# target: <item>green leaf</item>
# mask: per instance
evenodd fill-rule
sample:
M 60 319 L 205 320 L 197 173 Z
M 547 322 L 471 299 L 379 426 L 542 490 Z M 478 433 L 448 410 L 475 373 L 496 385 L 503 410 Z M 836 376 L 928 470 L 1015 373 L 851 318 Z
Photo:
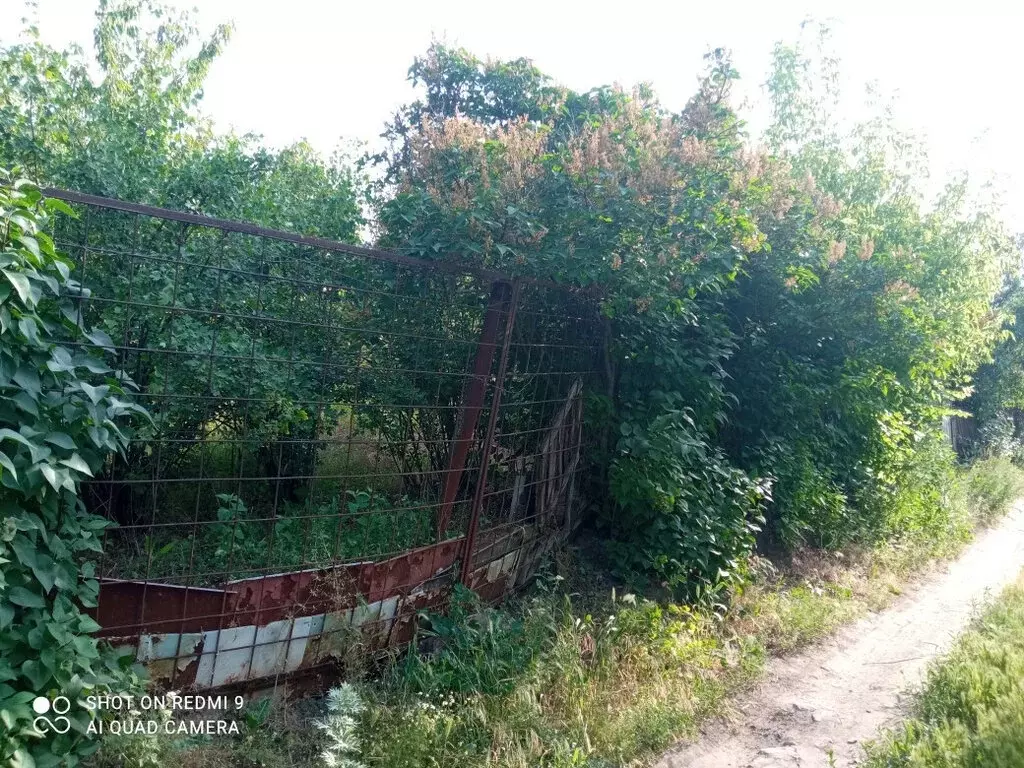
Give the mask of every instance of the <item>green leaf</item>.
M 11 765 L 11 768 L 37 768 L 36 762 L 26 747 L 20 746 L 15 750 Z
M 21 673 L 31 682 L 34 689 L 38 691 L 46 690 L 49 682 L 52 676 L 52 672 L 43 665 L 41 661 L 32 659 L 23 663 L 21 667 Z
M 74 453 L 70 458 L 60 460 L 60 463 L 73 469 L 89 476 L 93 476 L 93 473 L 90 467 L 78 453 Z
M 38 466 L 44 477 L 52 488 L 56 491 L 59 491 L 63 483 L 54 467 L 47 463 L 43 463 Z
M 12 587 L 7 597 L 13 604 L 27 608 L 44 608 L 46 605 L 46 601 L 41 595 L 22 586 Z
M 93 404 L 97 404 L 106 396 L 109 391 L 109 386 L 105 385 L 95 387 L 85 382 L 79 382 L 81 389 L 88 397 Z
M 38 260 L 40 259 L 41 255 L 40 247 L 36 238 L 30 235 L 24 234 L 17 238 L 17 240 L 21 246 L 25 248 Z
M 75 441 L 67 434 L 63 432 L 49 432 L 44 438 L 46 442 L 68 450 L 73 450 L 77 447 Z
M 0 451 L 0 466 L 7 470 L 13 477 L 16 481 L 18 475 L 15 466 L 9 457 L 4 453 Z
M 24 364 L 18 370 L 13 377 L 14 382 L 34 396 L 38 396 L 41 392 L 41 381 L 37 370 Z
M 78 218 L 77 212 L 65 202 L 57 198 L 49 197 L 44 199 L 43 206 L 49 213 L 58 212 L 73 218 Z
M 30 568 L 36 567 L 38 560 L 36 545 L 25 536 L 18 534 L 11 543 L 11 547 L 17 556 L 18 562 Z
M 103 331 L 99 329 L 93 329 L 92 331 L 85 333 L 86 337 L 96 345 L 103 348 L 108 351 L 113 351 L 114 344 L 111 338 Z
M 2 428 L 0 431 L 0 441 L 7 440 L 11 440 L 19 443 L 31 449 L 35 446 L 25 437 L 19 433 L 7 428 Z
M 34 307 L 36 302 L 33 299 L 33 290 L 29 280 L 24 274 L 3 268 L 2 272 L 17 292 L 23 304 L 29 307 Z
M 57 563 L 47 555 L 39 554 L 35 565 L 31 567 L 33 574 L 43 587 L 44 593 L 49 593 L 52 589 L 59 575 L 59 569 Z

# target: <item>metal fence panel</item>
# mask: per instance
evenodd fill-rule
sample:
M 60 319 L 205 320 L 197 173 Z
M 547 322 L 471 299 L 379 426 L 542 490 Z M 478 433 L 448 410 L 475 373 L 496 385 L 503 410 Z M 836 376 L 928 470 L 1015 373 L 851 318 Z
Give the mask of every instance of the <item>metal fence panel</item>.
M 397 254 L 57 190 L 47 193 L 75 204 L 80 215 L 55 232 L 58 245 L 75 259 L 82 288 L 74 303 L 89 325 L 105 333 L 119 368 L 133 380 L 153 422 L 139 423 L 124 461 L 115 461 L 83 491 L 88 508 L 118 523 L 106 533 L 97 616 L 104 635 L 133 646 L 155 677 L 174 687 L 215 687 L 329 665 L 411 641 L 420 610 L 442 610 L 457 579 L 494 601 L 524 586 L 543 554 L 578 523 L 578 482 L 584 454 L 583 393 L 595 376 L 601 341 L 593 299 L 546 283 L 508 279 L 491 271 Z

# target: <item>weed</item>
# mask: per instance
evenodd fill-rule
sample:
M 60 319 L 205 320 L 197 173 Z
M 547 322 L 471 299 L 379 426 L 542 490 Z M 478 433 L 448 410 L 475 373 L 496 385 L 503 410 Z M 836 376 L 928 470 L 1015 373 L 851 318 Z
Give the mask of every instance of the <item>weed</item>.
M 982 525 L 988 525 L 1004 513 L 1009 507 L 1024 491 L 1024 473 L 1006 457 L 994 457 L 977 460 L 965 473 L 964 480 L 966 491 L 973 517 Z
M 916 706 L 916 716 L 867 747 L 869 768 L 933 768 L 1016 768 L 1024 764 L 1024 580 L 1024 575 L 976 620 L 974 627 L 962 636 L 948 656 L 931 667 Z
M 108 569 L 130 578 L 147 578 L 167 581 L 184 580 L 212 585 L 233 578 L 244 578 L 271 572 L 324 566 L 346 561 L 379 558 L 433 541 L 434 532 L 430 509 L 426 506 L 417 506 L 406 497 L 393 500 L 368 490 L 350 491 L 343 502 L 338 496 L 320 504 L 282 504 L 280 515 L 270 515 L 251 508 L 235 494 L 218 494 L 214 520 L 195 524 L 191 537 L 182 538 L 169 530 L 146 538 L 140 552 L 134 556 L 122 549 Z

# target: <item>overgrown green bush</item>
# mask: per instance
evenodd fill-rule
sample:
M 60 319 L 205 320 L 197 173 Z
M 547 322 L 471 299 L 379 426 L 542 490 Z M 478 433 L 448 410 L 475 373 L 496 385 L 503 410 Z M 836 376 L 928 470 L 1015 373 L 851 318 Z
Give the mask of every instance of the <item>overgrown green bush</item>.
M 505 694 L 514 689 L 519 679 L 528 672 L 543 640 L 543 633 L 537 631 L 541 614 L 533 612 L 527 620 L 515 618 L 503 611 L 483 606 L 472 592 L 458 585 L 453 593 L 451 609 L 444 614 L 430 614 L 428 627 L 420 633 L 424 642 L 434 647 L 437 651 L 423 655 L 409 652 L 400 666 L 399 679 L 406 692 L 433 700 L 451 696 L 462 697 L 473 694 Z
M 724 641 L 716 635 L 716 623 L 708 616 L 676 606 L 666 608 L 628 596 L 604 606 L 613 612 L 594 616 L 577 613 L 568 597 L 554 593 L 537 596 L 512 614 L 476 608 L 458 623 L 444 626 L 441 650 L 397 668 L 394 678 L 382 688 L 366 688 L 367 709 L 362 722 L 362 760 L 368 765 L 399 766 L 494 765 L 519 768 L 621 765 L 663 747 L 718 704 L 728 687 L 756 671 L 763 655 L 754 641 Z
M 674 593 L 694 599 L 711 600 L 744 582 L 747 560 L 754 550 L 756 532 L 760 530 L 762 503 L 768 495 L 767 488 L 754 483 L 745 473 L 729 465 L 722 454 L 712 448 L 694 429 L 694 422 L 688 413 L 665 414 L 645 429 L 624 420 L 619 441 L 620 456 L 611 465 L 610 488 L 622 509 L 608 523 L 617 543 L 612 547 L 623 567 L 656 574 Z M 622 526 L 637 526 L 637 530 L 627 533 Z
M 779 45 L 770 84 L 775 116 L 763 149 L 753 149 L 728 98 L 737 74 L 724 52 L 713 52 L 695 97 L 678 114 L 665 109 L 648 89 L 597 88 L 580 94 L 558 86 L 526 61 L 482 63 L 466 52 L 435 44 L 409 72 L 422 97 L 402 111 L 387 133 L 393 145 L 382 157 L 392 186 L 378 204 L 383 243 L 430 258 L 450 258 L 597 289 L 606 330 L 602 387 L 612 406 L 604 425 L 617 430 L 604 456 L 608 493 L 599 516 L 623 564 L 688 595 L 714 597 L 740 580 L 763 499 L 768 538 L 785 547 L 870 543 L 890 535 L 959 536 L 962 515 L 944 496 L 951 483 L 952 457 L 931 447 L 942 413 L 967 394 L 971 377 L 1003 334 L 1006 308 L 996 300 L 1014 263 L 1015 248 L 995 218 L 972 208 L 962 185 L 951 186 L 931 210 L 920 205 L 917 146 L 883 117 L 842 133 L 819 96 L 836 82 L 830 57 Z
M 770 86 L 774 120 L 756 149 L 729 98 L 738 75 L 725 51 L 712 51 L 694 97 L 678 112 L 664 107 L 648 87 L 577 92 L 560 86 L 526 60 L 482 62 L 465 51 L 435 43 L 409 70 L 418 95 L 387 128 L 388 149 L 378 157 L 383 181 L 373 202 L 380 244 L 427 259 L 447 259 L 588 289 L 587 300 L 534 298 L 527 313 L 555 337 L 578 310 L 605 330 L 600 359 L 579 364 L 602 371 L 585 401 L 602 403 L 600 445 L 588 485 L 620 566 L 685 596 L 714 600 L 740 584 L 755 535 L 785 548 L 869 543 L 889 535 L 960 535 L 959 514 L 944 495 L 952 465 L 929 446 L 942 414 L 968 394 L 972 376 L 1001 346 L 972 397 L 985 414 L 1014 406 L 1019 356 L 1005 324 L 1020 304 L 1015 246 L 994 217 L 954 184 L 931 206 L 922 205 L 917 147 L 884 116 L 842 132 L 831 114 L 834 61 L 804 45 L 776 47 Z M 391 289 L 355 301 L 345 290 L 315 299 L 278 281 L 212 280 L 201 269 L 182 276 L 172 259 L 140 268 L 115 256 L 90 265 L 91 280 L 111 297 L 164 307 L 182 290 L 192 306 L 224 309 L 216 324 L 190 312 L 175 318 L 173 337 L 179 356 L 137 355 L 131 374 L 145 392 L 216 392 L 216 409 L 192 397 L 165 398 L 142 436 L 169 446 L 153 453 L 139 440 L 117 478 L 188 476 L 209 460 L 215 475 L 279 477 L 272 491 L 282 521 L 263 526 L 268 499 L 251 494 L 231 520 L 227 553 L 277 537 L 284 543 L 310 528 L 318 558 L 329 536 L 304 496 L 321 459 L 318 439 L 335 431 L 347 401 L 367 402 L 353 425 L 385 443 L 401 492 L 417 500 L 435 498 L 454 432 L 465 362 L 447 343 L 397 349 L 369 337 L 443 327 L 460 339 L 478 333 L 481 286 L 408 280 L 397 293 L 423 301 L 422 313 L 386 298 Z M 93 192 L 354 241 L 362 223 L 363 179 L 339 158 L 323 160 L 303 144 L 272 153 L 251 138 L 215 134 L 199 111 L 202 83 L 231 31 L 224 25 L 202 40 L 193 19 L 150 0 L 103 0 L 97 18 L 97 77 L 79 52 L 52 50 L 34 34 L 0 51 L 0 160 L 29 163 L 50 182 Z M 184 253 L 238 275 L 261 274 L 330 284 L 332 266 L 318 259 L 289 261 L 285 243 L 268 243 L 258 257 L 244 243 L 183 226 L 147 225 L 97 213 L 92 227 L 67 223 L 64 234 L 97 250 L 130 240 L 137 251 Z M 124 332 L 131 347 L 157 345 L 167 331 L 162 317 L 112 301 L 85 306 L 91 324 Z M 331 339 L 250 323 L 255 303 L 268 315 L 352 329 Z M 223 531 L 210 495 L 197 510 L 171 501 L 160 511 L 171 522 Z M 112 514 L 137 523 L 144 502 L 124 482 L 109 501 Z M 386 268 L 353 260 L 345 280 L 403 281 Z M 176 543 L 127 539 L 121 543 L 174 565 Z M 546 423 L 557 406 L 552 397 L 519 409 L 522 424 Z M 318 376 L 297 375 L 274 359 L 327 360 Z M 508 368 L 518 377 L 538 362 L 513 344 Z M 244 446 L 239 456 L 217 453 L 218 440 Z M 214 343 L 225 359 L 210 366 Z M 436 408 L 389 406 L 429 402 Z
M 261 145 L 257 136 L 218 133 L 197 109 L 209 69 L 231 36 L 231 25 L 218 25 L 203 37 L 192 15 L 151 0 L 97 0 L 94 60 L 76 48 L 58 50 L 46 44 L 31 26 L 18 41 L 5 38 L 0 45 L 0 166 L 25 166 L 40 183 L 116 198 L 355 242 L 362 222 L 360 199 L 363 184 L 342 155 L 324 159 L 304 141 L 275 151 Z M 283 243 L 265 242 L 256 254 L 253 243 L 206 229 L 89 209 L 86 218 L 60 221 L 60 239 L 94 249 L 88 268 L 88 285 L 104 300 L 82 304 L 89 327 L 102 328 L 125 346 L 174 348 L 175 356 L 127 355 L 128 372 L 144 394 L 171 393 L 189 397 L 149 398 L 154 421 L 140 427 L 140 438 L 163 441 L 162 451 L 147 451 L 141 439 L 128 447 L 128 462 L 104 469 L 115 482 L 196 471 L 209 438 L 242 440 L 248 449 L 242 461 L 253 475 L 289 478 L 277 483 L 283 498 L 295 500 L 303 483 L 290 478 L 312 475 L 322 434 L 333 428 L 329 413 L 317 413 L 309 401 L 345 398 L 343 380 L 325 373 L 303 377 L 274 359 L 326 359 L 320 334 L 298 334 L 280 324 L 253 323 L 253 310 L 314 325 L 326 322 L 321 301 L 297 301 L 293 287 L 279 280 L 262 287 L 256 273 L 331 284 L 331 262 L 321 259 L 294 260 L 294 249 Z M 103 503 L 107 513 L 123 523 L 138 524 L 151 503 L 137 484 L 122 483 Z M 194 310 L 221 309 L 218 323 L 189 311 L 176 316 L 171 326 L 161 310 L 174 300 Z M 221 395 L 216 409 L 194 395 L 211 392 Z M 331 348 L 339 359 L 351 350 L 337 338 Z M 176 259 L 154 260 L 129 254 L 178 254 Z M 214 348 L 222 353 L 216 365 L 210 365 Z M 259 410 L 247 406 L 255 398 L 264 402 Z M 215 280 L 212 265 L 229 277 Z M 224 474 L 238 476 L 239 468 L 228 467 Z
M 343 498 L 335 497 L 324 503 L 282 503 L 279 514 L 251 509 L 237 494 L 218 494 L 214 521 L 193 526 L 190 535 L 183 536 L 180 531 L 158 531 L 147 537 L 139 554 L 120 552 L 109 553 L 109 568 L 131 578 L 152 578 L 171 581 L 197 574 L 205 575 L 211 585 L 233 578 L 246 578 L 266 573 L 328 565 L 336 562 L 369 557 L 383 557 L 430 543 L 436 534 L 432 512 L 426 505 L 416 505 L 407 497 L 390 498 L 379 492 L 349 490 Z
M 31 703 L 37 696 L 67 696 L 72 702 L 98 689 L 131 690 L 126 667 L 110 648 L 89 635 L 100 627 L 82 610 L 96 606 L 95 562 L 109 521 L 86 512 L 78 494 L 81 482 L 97 473 L 126 448 L 131 416 L 145 412 L 129 400 L 130 381 L 105 363 L 102 351 L 113 346 L 103 333 L 90 332 L 81 320 L 81 302 L 87 298 L 71 275 L 73 262 L 57 252 L 45 230 L 51 214 L 68 211 L 60 201 L 46 200 L 33 183 L 0 170 L 0 486 L 0 565 L 0 761 L 17 767 L 72 765 L 98 745 L 84 734 L 90 713 L 75 705 L 68 714 L 73 729 L 61 735 L 35 733 Z

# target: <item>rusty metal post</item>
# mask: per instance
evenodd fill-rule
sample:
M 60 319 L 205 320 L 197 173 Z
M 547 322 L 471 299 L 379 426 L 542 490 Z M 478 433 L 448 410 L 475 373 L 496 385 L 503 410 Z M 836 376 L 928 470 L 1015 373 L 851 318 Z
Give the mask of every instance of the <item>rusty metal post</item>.
M 460 579 L 463 585 L 468 587 L 472 566 L 475 544 L 487 481 L 491 453 L 504 387 L 511 341 L 520 295 L 521 282 L 517 279 L 513 283 L 511 295 L 507 304 L 506 322 L 498 373 L 493 395 L 487 429 L 481 455 L 479 475 L 473 499 L 460 572 Z
M 437 526 L 438 542 L 444 540 L 444 534 L 450 521 L 452 508 L 461 482 L 466 460 L 483 403 L 496 345 L 498 325 L 502 307 L 509 298 L 510 286 L 505 282 L 495 282 L 492 286 L 477 350 L 472 374 L 466 385 L 463 395 L 463 407 L 460 414 L 457 435 L 453 442 L 440 505 L 438 511 Z

